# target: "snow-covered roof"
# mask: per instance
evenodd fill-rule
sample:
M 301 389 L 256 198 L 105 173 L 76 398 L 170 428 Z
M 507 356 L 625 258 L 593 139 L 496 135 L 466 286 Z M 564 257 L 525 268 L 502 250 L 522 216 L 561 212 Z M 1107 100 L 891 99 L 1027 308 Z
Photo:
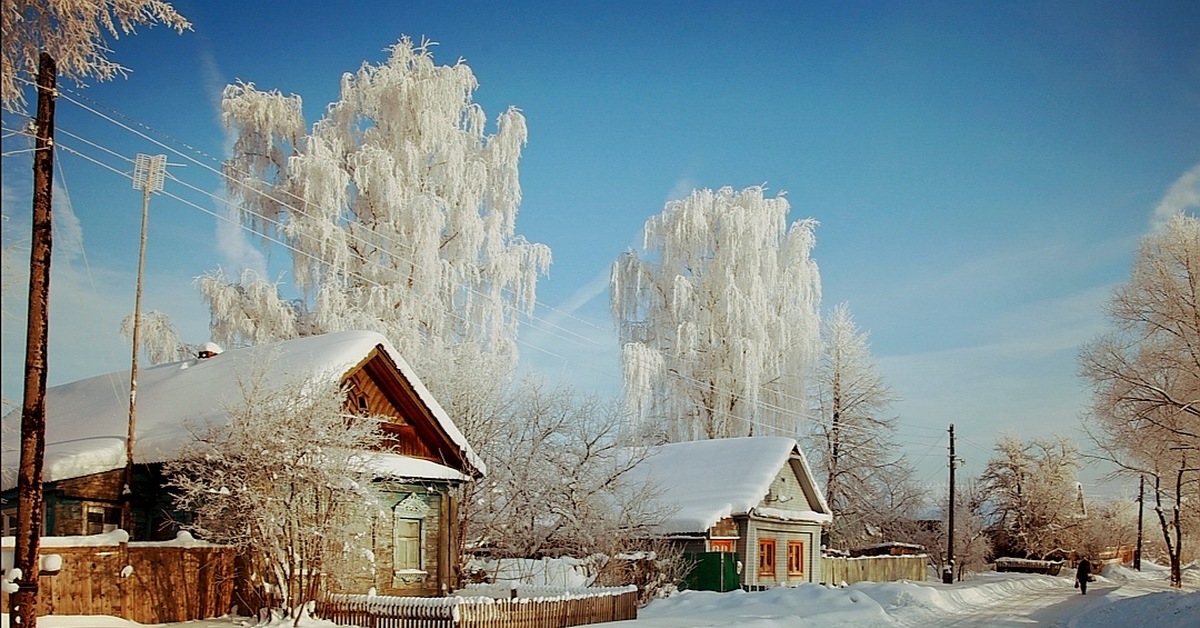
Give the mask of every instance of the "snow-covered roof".
M 652 481 L 659 492 L 656 505 L 675 512 L 657 529 L 663 534 L 704 532 L 724 518 L 736 515 L 754 515 L 782 520 L 828 523 L 832 517 L 820 490 L 814 486 L 809 466 L 796 441 L 785 437 L 745 437 L 674 443 L 652 447 L 646 459 L 633 468 L 634 479 Z M 810 488 L 815 502 L 807 510 L 758 507 L 784 466 L 794 462 L 798 467 L 799 480 Z
M 141 464 L 169 461 L 193 436 L 189 429 L 227 421 L 226 406 L 242 401 L 240 379 L 267 366 L 267 384 L 281 386 L 300 378 L 329 378 L 339 383 L 377 347 L 387 354 L 470 466 L 483 474 L 485 466 L 444 410 L 386 338 L 378 333 L 366 331 L 344 331 L 227 351 L 214 357 L 139 368 L 134 459 Z M 55 481 L 123 468 L 128 424 L 129 371 L 125 370 L 52 387 L 46 393 L 46 435 L 44 481 Z M 2 418 L 0 490 L 15 487 L 19 457 L 21 412 L 17 410 Z M 424 462 L 389 454 L 380 460 L 381 470 L 408 473 L 426 473 L 413 479 L 461 479 L 462 474 L 434 463 L 420 464 Z

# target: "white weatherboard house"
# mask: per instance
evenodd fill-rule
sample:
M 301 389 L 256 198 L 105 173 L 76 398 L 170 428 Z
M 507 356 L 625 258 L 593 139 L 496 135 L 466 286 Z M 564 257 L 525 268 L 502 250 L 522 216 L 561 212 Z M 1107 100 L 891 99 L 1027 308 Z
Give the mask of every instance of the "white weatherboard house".
M 381 426 L 386 442 L 384 450 L 367 454 L 390 509 L 385 515 L 370 514 L 376 562 L 372 581 L 360 583 L 364 591 L 371 586 L 382 594 L 439 595 L 450 587 L 455 518 L 451 487 L 485 474 L 484 465 L 456 426 L 388 340 L 375 332 L 345 331 L 215 353 L 203 350 L 196 359 L 139 369 L 132 499 L 134 541 L 174 538 L 172 502 L 165 490 L 161 463 L 172 460 L 193 436 L 191 429 L 229 421 L 227 408 L 244 401 L 240 386 L 245 378 L 263 374 L 268 385 L 285 386 L 302 379 L 335 381 L 349 391 L 345 412 L 387 417 Z M 45 531 L 53 536 L 103 533 L 119 525 L 128 423 L 129 371 L 122 371 L 52 387 L 46 393 Z M 16 482 L 20 444 L 20 411 L 3 417 L 0 469 L 0 503 L 6 534 L 16 512 Z
M 665 444 L 652 448 L 646 460 L 633 469 L 635 474 L 654 483 L 659 491 L 656 506 L 674 512 L 656 531 L 661 537 L 677 541 L 687 553 L 720 552 L 734 553 L 741 564 L 739 583 L 742 588 L 755 589 L 822 581 L 820 543 L 823 528 L 832 523 L 832 514 L 795 439 L 783 437 L 746 437 Z

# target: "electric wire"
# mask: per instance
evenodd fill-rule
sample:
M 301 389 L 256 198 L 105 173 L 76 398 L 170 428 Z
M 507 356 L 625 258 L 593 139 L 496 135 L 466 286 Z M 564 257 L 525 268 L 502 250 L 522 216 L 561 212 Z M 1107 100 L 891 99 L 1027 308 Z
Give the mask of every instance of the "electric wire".
M 214 173 L 227 181 L 231 180 L 231 176 L 222 169 L 214 168 L 159 141 L 88 106 L 69 96 L 64 96 L 68 101 L 85 110 L 121 128 L 157 145 Z M 234 221 L 188 202 L 188 204 L 198 208 L 205 212 L 231 222 L 248 231 L 299 254 L 306 256 L 319 263 L 327 263 L 318 257 L 300 251 L 279 239 L 255 232 L 238 221 Z M 553 327 L 571 334 L 571 337 L 565 337 L 543 327 L 539 328 L 542 332 L 563 340 L 579 342 L 581 340 L 592 346 L 604 346 L 596 340 L 566 329 L 556 324 L 550 323 Z M 576 316 L 572 313 L 563 311 L 548 305 L 540 301 L 535 301 L 533 306 L 548 309 L 574 321 L 596 329 L 603 329 L 589 321 Z M 795 414 L 795 410 L 767 403 L 760 399 L 757 404 L 758 408 L 786 414 Z M 571 360 L 563 356 L 540 347 L 518 340 L 523 346 L 527 346 L 558 359 L 563 360 L 566 365 L 572 364 Z M 72 137 L 127 161 L 131 159 L 73 134 L 68 134 Z M 736 420 L 742 420 L 751 425 L 768 429 L 779 429 L 772 425 L 744 417 L 732 416 Z M 695 387 L 705 386 L 709 384 L 677 373 L 673 373 L 675 377 L 685 380 L 689 384 Z M 185 143 L 172 140 L 209 159 L 215 161 L 213 157 Z M 802 401 L 800 398 L 781 392 L 776 395 L 786 400 Z M 189 184 L 184 184 L 188 187 L 199 192 L 220 200 L 217 196 Z M 534 315 L 525 315 L 532 320 L 548 323 L 550 322 Z M 113 113 L 133 122 L 131 118 L 109 108 L 104 107 Z M 288 205 L 289 209 L 301 215 L 305 215 L 302 210 Z M 158 133 L 147 125 L 134 122 L 148 131 Z M 814 418 L 810 415 L 801 415 L 805 421 L 811 423 Z M 382 240 L 391 240 L 369 229 L 368 233 L 373 233 Z M 613 377 L 609 373 L 590 368 L 589 370 L 605 373 L 606 376 Z M 283 223 L 266 219 L 281 227 Z M 182 183 L 181 179 L 172 175 L 173 180 Z M 853 429 L 858 426 L 845 425 L 846 429 Z M 363 281 L 369 281 L 366 277 L 356 275 Z M 470 324 L 464 318 L 458 317 L 463 323 Z M 932 430 L 937 428 L 926 428 L 919 426 L 910 426 Z M 266 194 L 260 190 L 252 190 L 257 193 Z M 236 185 L 240 185 L 239 181 L 230 181 Z M 728 390 L 721 392 L 733 393 L 736 391 Z M 388 250 L 389 255 L 396 252 Z M 704 409 L 714 411 L 713 407 Z M 373 283 L 378 286 L 378 281 Z

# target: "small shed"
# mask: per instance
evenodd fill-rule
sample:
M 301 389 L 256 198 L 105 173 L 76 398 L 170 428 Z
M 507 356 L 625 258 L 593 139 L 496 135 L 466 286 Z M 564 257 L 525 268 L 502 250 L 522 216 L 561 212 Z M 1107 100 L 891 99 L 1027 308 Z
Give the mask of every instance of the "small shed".
M 740 565 L 738 575 L 740 587 L 750 590 L 822 581 L 820 543 L 823 528 L 832 523 L 832 515 L 796 440 L 783 437 L 746 437 L 665 444 L 652 448 L 633 473 L 657 487 L 656 507 L 672 513 L 656 530 L 657 534 L 678 544 L 688 554 L 718 553 L 731 554 Z
M 906 556 L 921 555 L 926 553 L 926 548 L 922 545 L 909 543 L 895 542 L 883 542 L 856 548 L 851 548 L 847 554 L 852 557 L 891 556 Z

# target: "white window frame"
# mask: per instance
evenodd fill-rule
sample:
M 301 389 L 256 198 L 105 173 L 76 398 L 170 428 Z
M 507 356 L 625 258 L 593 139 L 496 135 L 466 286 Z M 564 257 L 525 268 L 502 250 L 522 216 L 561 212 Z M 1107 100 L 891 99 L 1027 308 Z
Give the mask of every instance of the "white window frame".
M 0 511 L 0 536 L 15 536 L 17 525 L 18 512 L 17 508 L 7 508 Z
M 426 527 L 425 521 L 430 508 L 424 499 L 416 493 L 411 493 L 392 508 L 392 565 L 394 581 L 413 580 L 423 578 L 427 573 L 425 566 L 426 559 L 425 544 Z M 417 558 L 415 566 L 408 562 L 408 551 L 403 550 L 402 546 L 409 547 L 414 541 L 417 545 Z M 401 536 L 401 532 L 415 523 L 418 532 L 415 538 L 409 535 Z
M 82 503 L 82 514 L 83 514 L 80 533 L 84 535 L 96 534 L 93 532 L 89 532 L 89 515 L 94 512 L 99 512 L 101 515 L 101 534 L 114 531 L 120 527 L 120 513 L 121 507 L 106 503 L 86 501 Z M 106 523 L 107 515 L 108 510 L 115 510 L 117 514 L 118 523 L 114 524 Z

